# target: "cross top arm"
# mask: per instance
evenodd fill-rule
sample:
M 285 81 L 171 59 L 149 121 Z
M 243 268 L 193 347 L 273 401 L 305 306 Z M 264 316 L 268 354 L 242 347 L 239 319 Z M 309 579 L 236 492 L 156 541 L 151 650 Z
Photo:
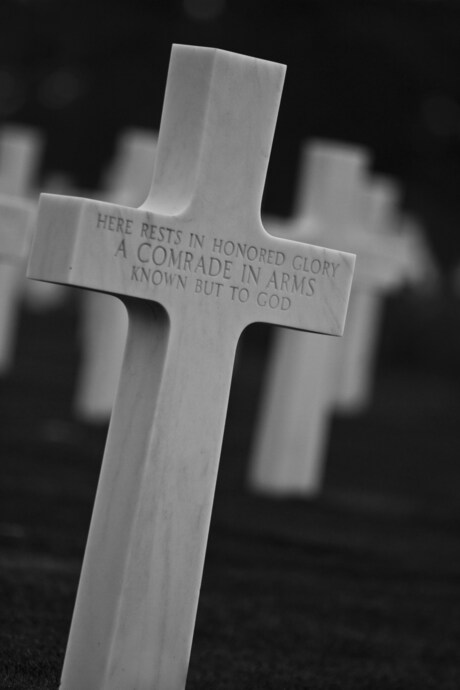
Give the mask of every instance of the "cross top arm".
M 107 292 L 157 301 L 167 309 L 171 317 L 177 308 L 183 314 L 188 303 L 197 303 L 196 318 L 211 311 L 219 318 L 236 320 L 241 329 L 252 322 L 261 321 L 307 330 L 336 334 L 342 333 L 354 265 L 354 255 L 273 237 L 264 230 L 260 217 L 261 200 L 284 77 L 284 66 L 215 49 L 173 46 L 150 194 L 139 210 L 91 200 L 41 195 L 37 234 L 28 276 Z
M 241 207 L 253 223 L 260 218 L 260 207 L 285 73 L 285 65 L 215 49 L 178 45 L 174 45 L 171 54 L 151 190 L 143 206 L 164 215 L 176 215 L 189 208 L 193 215 L 234 213 Z
M 302 328 L 337 334 L 342 332 L 354 263 L 354 255 L 271 236 L 260 226 L 254 239 L 249 235 L 244 241 L 227 233 L 224 228 L 204 230 L 187 217 L 160 216 L 144 209 L 133 209 L 103 202 L 46 194 L 41 196 L 39 207 L 39 221 L 29 267 L 29 277 L 98 290 L 119 295 L 156 301 L 172 312 L 178 303 L 190 300 L 206 311 L 213 310 L 240 313 L 242 326 L 259 321 Z

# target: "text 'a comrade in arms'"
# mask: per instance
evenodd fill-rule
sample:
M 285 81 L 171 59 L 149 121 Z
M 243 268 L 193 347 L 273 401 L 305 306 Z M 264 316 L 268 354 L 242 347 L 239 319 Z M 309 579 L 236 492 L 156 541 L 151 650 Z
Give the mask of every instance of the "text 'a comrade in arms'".
M 131 279 L 140 282 L 151 282 L 158 286 L 166 277 L 156 269 L 172 269 L 186 274 L 228 280 L 236 277 L 245 283 L 259 285 L 266 289 L 310 297 L 314 295 L 316 279 L 310 276 L 324 276 L 333 280 L 340 264 L 303 255 L 294 255 L 288 262 L 284 252 L 215 237 L 211 239 L 209 245 L 206 237 L 197 233 L 185 233 L 183 230 L 149 222 L 141 222 L 139 236 L 140 242 L 135 250 L 134 257 L 140 264 L 132 267 Z M 134 219 L 98 213 L 97 228 L 129 236 L 133 235 Z M 128 258 L 125 237 L 117 246 L 115 256 Z M 268 276 L 262 278 L 260 269 L 262 265 L 275 267 Z M 185 288 L 187 276 L 182 276 L 182 280 L 177 280 L 176 286 Z M 238 269 L 234 263 L 240 260 L 247 262 Z M 208 250 L 209 254 L 200 254 L 199 249 Z M 147 268 L 148 263 L 154 267 L 153 271 Z

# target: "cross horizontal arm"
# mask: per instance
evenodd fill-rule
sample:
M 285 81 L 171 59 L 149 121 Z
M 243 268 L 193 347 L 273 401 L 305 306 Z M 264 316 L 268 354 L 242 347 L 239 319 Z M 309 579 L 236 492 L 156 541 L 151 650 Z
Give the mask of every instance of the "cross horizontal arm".
M 157 301 L 171 312 L 180 304 L 191 299 L 201 305 L 206 313 L 213 309 L 218 313 L 223 311 L 243 327 L 254 322 L 267 322 L 289 327 L 338 335 L 343 329 L 354 264 L 354 256 L 346 253 L 286 240 L 271 236 L 260 226 L 244 241 L 198 224 L 186 214 L 179 217 L 160 216 L 144 209 L 131 209 L 108 203 L 49 195 L 41 195 L 39 221 L 29 268 L 29 277 Z

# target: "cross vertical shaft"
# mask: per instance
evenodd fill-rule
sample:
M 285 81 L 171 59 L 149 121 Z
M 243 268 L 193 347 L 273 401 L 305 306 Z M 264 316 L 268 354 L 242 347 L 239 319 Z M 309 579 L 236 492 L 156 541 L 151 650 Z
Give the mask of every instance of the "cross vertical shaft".
M 100 479 L 87 550 L 63 674 L 63 690 L 182 690 L 185 683 L 236 344 L 244 327 L 258 320 L 300 329 L 336 334 L 342 333 L 354 266 L 353 255 L 271 237 L 260 221 L 260 204 L 285 67 L 220 51 L 188 47 L 174 48 L 167 86 L 152 189 L 140 210 L 88 200 L 42 196 L 37 230 L 28 275 L 120 295 L 127 305 L 130 321 L 127 348 Z
M 150 304 L 127 301 L 130 320 L 128 341 L 117 400 L 112 417 L 100 481 L 106 491 L 98 493 L 82 573 L 62 682 L 64 690 L 80 689 L 121 690 L 127 687 L 144 688 L 182 688 L 185 683 L 215 485 L 236 341 L 230 334 L 212 349 L 208 345 L 218 337 L 196 320 L 191 323 L 170 323 L 164 311 Z M 96 618 L 93 613 L 94 602 L 105 602 Z M 105 652 L 95 658 L 91 650 L 105 648 Z

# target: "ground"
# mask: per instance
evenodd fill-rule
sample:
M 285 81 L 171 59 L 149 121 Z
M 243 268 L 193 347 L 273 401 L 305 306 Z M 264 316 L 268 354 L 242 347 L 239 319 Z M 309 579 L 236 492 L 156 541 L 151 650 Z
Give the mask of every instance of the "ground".
M 390 305 L 373 403 L 365 413 L 352 417 L 334 416 L 324 490 L 316 499 L 273 499 L 249 494 L 244 485 L 245 468 L 263 367 L 267 330 L 255 329 L 244 336 L 233 384 L 188 680 L 187 690 L 317 690 L 458 689 L 460 685 L 460 511 L 458 507 L 460 391 L 456 371 L 439 349 L 439 341 L 452 343 L 448 354 L 454 362 L 455 332 L 449 324 L 445 301 L 437 301 L 432 313 L 406 299 L 403 307 Z M 78 424 L 71 412 L 71 397 L 78 359 L 76 295 L 66 305 L 43 316 L 24 308 L 20 323 L 18 356 L 11 374 L 3 378 L 0 389 L 0 450 L 1 466 L 0 507 L 0 690 L 57 689 L 105 438 L 106 427 Z M 427 318 L 440 336 L 438 341 L 424 330 Z M 416 347 L 422 338 L 422 355 Z

